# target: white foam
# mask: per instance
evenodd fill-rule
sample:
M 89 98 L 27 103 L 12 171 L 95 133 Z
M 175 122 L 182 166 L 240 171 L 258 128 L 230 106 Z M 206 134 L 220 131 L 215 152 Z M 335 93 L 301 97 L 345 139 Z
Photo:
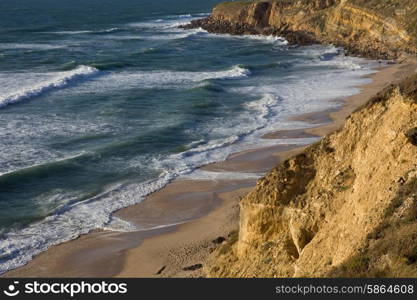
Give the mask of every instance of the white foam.
M 198 13 L 196 14 L 187 14 L 167 16 L 162 19 L 156 19 L 150 20 L 146 22 L 136 22 L 128 23 L 127 26 L 136 28 L 145 29 L 153 29 L 162 30 L 177 29 L 179 26 L 189 24 L 193 20 L 194 20 L 210 15 L 210 13 Z
M 201 17 L 208 16 L 211 14 L 209 13 L 196 13 L 198 14 L 193 14 L 193 16 L 197 16 Z
M 196 35 L 203 33 L 206 33 L 206 31 L 200 28 L 196 28 L 198 29 L 183 30 L 179 31 L 174 30 L 166 31 L 160 34 L 154 35 L 148 35 L 136 36 L 136 38 L 146 40 L 174 40 L 183 39 Z
M 240 66 L 234 66 L 228 69 L 220 71 L 193 72 L 177 71 L 166 71 L 162 70 L 156 71 L 119 72 L 113 72 L 89 81 L 78 87 L 76 92 L 86 92 L 93 90 L 102 92 L 110 90 L 117 90 L 121 88 L 125 89 L 141 87 L 144 88 L 159 88 L 163 89 L 168 88 L 179 88 L 181 89 L 193 87 L 206 80 L 214 79 L 221 80 L 227 80 L 243 78 L 250 76 L 251 72 L 247 69 Z
M 155 225 L 150 225 L 152 226 L 146 225 L 141 225 L 136 226 L 136 230 L 134 231 L 145 231 L 154 230 L 158 229 L 171 227 L 183 224 L 190 220 L 184 220 L 184 221 L 172 223 L 167 224 Z
M 67 35 L 71 35 L 86 34 L 94 32 L 95 31 L 85 30 L 75 30 L 73 31 L 56 31 L 44 32 L 42 33 L 50 34 Z
M 250 86 L 234 88 L 233 92 L 245 94 L 258 95 L 259 99 L 245 104 L 248 109 L 255 110 L 261 112 L 257 116 L 257 124 L 264 124 L 257 132 L 263 134 L 269 131 L 278 130 L 284 124 L 283 120 L 300 114 L 324 110 L 337 107 L 340 103 L 332 100 L 339 99 L 353 95 L 361 90 L 357 87 L 370 81 L 370 79 L 362 77 L 375 72 L 372 68 L 376 66 L 374 62 L 362 59 L 349 57 L 340 54 L 325 60 L 318 59 L 309 62 L 304 60 L 299 63 L 300 68 L 304 68 L 310 66 L 315 68 L 305 70 L 302 77 L 289 75 L 280 82 L 264 80 L 261 85 Z M 324 52 L 327 53 L 335 51 L 332 47 L 327 48 L 323 47 L 320 54 Z M 333 68 L 327 69 L 323 66 L 329 66 Z M 303 127 L 308 127 L 308 124 L 304 124 Z M 313 49 L 307 49 L 310 53 Z M 294 125 L 289 127 L 296 128 Z
M 332 100 L 353 95 L 359 91 L 357 86 L 365 83 L 370 80 L 361 76 L 373 73 L 368 62 L 353 60 L 354 63 L 363 64 L 360 70 L 351 70 L 348 64 L 337 64 L 337 68 L 331 69 L 323 68 L 328 62 L 312 62 L 311 66 L 317 63 L 322 64 L 320 68 L 306 69 L 303 77 L 297 76 L 287 78 L 278 82 L 274 78 L 264 79 L 252 86 L 231 88 L 230 92 L 258 97 L 258 100 L 251 101 L 244 104 L 247 112 L 241 112 L 234 118 L 220 118 L 211 126 L 207 128 L 200 128 L 201 131 L 210 133 L 210 136 L 227 136 L 227 138 L 208 140 L 206 142 L 198 141 L 193 149 L 169 157 L 163 160 L 155 160 L 154 164 L 159 168 L 178 174 L 185 174 L 196 166 L 224 160 L 232 153 L 243 150 L 282 144 L 293 144 L 302 145 L 314 142 L 319 138 L 281 139 L 277 140 L 265 139 L 259 139 L 262 135 L 275 130 L 316 126 L 299 121 L 288 121 L 288 117 L 338 107 L 339 103 Z M 338 60 L 350 59 L 342 56 Z M 334 81 L 335 73 L 338 77 L 338 81 Z
M 278 104 L 280 99 L 279 100 L 279 96 L 273 94 L 267 93 L 266 93 L 258 100 L 246 103 L 245 104 L 246 107 L 253 110 L 257 110 L 260 114 L 257 114 L 257 118 L 260 119 L 267 119 L 269 115 L 272 111 Z
M 0 73 L 0 80 L 2 81 L 2 85 L 0 88 L 0 108 L 10 104 L 18 102 L 38 96 L 45 92 L 55 89 L 62 88 L 68 85 L 72 81 L 91 76 L 96 74 L 100 71 L 92 67 L 81 65 L 75 69 L 64 72 L 56 72 L 44 74 L 30 74 L 29 82 L 22 83 L 21 81 L 16 81 L 16 77 L 23 74 L 16 74 Z
M 146 39 L 142 36 L 137 34 L 126 34 L 124 35 L 108 35 L 104 36 L 105 39 L 118 40 L 141 40 Z
M 62 153 L 57 150 L 53 150 L 43 144 L 33 144 L 34 140 L 42 139 L 46 136 L 58 134 L 62 136 L 78 136 L 88 132 L 92 134 L 100 134 L 120 130 L 113 125 L 108 124 L 108 120 L 97 117 L 91 120 L 78 120 L 76 124 L 70 121 L 74 116 L 70 115 L 64 116 L 52 116 L 47 120 L 40 118 L 32 118 L 30 122 L 25 121 L 25 115 L 10 115 L 11 119 L 6 122 L 7 126 L 0 131 L 0 138 L 4 141 L 0 145 L 0 174 L 6 174 L 21 169 L 37 166 L 50 162 L 67 160 L 85 154 L 84 152 Z M 139 86 L 146 88 L 188 88 L 199 85 L 203 81 L 209 79 L 227 80 L 246 77 L 250 74 L 248 70 L 239 66 L 234 66 L 227 70 L 210 72 L 186 72 L 164 71 L 142 72 L 120 72 L 107 74 L 85 81 L 74 89 L 69 90 L 63 89 L 55 91 L 65 97 L 69 92 L 72 96 L 77 93 L 90 93 L 92 90 L 105 93 L 112 90 L 135 88 Z M 5 78 L 5 90 L 15 91 L 22 88 L 22 95 L 14 100 L 21 100 L 53 88 L 56 80 L 73 73 L 69 72 L 54 72 L 49 75 L 32 73 L 28 74 L 13 74 L 9 76 L 4 73 L 0 73 L 0 78 Z M 124 167 L 124 162 L 108 160 L 108 164 L 118 164 Z M 14 145 L 13 151 L 7 151 L 10 143 Z M 52 87 L 44 83 L 53 82 Z M 57 79 L 57 74 L 61 74 Z
M 338 67 L 343 70 L 347 70 L 346 69 L 351 71 L 360 70 L 364 68 L 361 64 L 362 59 L 358 58 L 342 56 L 336 56 L 336 57 L 330 60 L 323 60 L 319 62 L 321 63 L 315 63 L 318 65 L 325 65 Z
M 66 47 L 66 45 L 53 45 L 49 44 L 23 43 L 0 43 L 0 49 L 16 49 L 35 50 L 51 50 L 58 49 Z
M 75 149 L 72 151 L 62 151 L 50 147 L 50 137 L 59 135 L 61 137 L 74 138 L 87 135 L 99 135 L 121 131 L 117 126 L 109 124 L 109 120 L 99 116 L 87 120 L 80 118 L 75 122 L 73 121 L 77 117 L 75 113 L 69 113 L 61 115 L 49 114 L 47 118 L 42 115 L 38 116 L 31 114 L 22 114 L 17 112 L 2 115 L 2 126 L 0 126 L 0 174 L 2 175 L 26 168 L 35 167 L 46 163 L 63 161 L 81 156 L 86 154 L 85 149 Z
M 261 35 L 237 35 L 225 34 L 207 33 L 207 31 L 205 37 L 228 39 L 240 39 L 256 41 L 270 44 L 274 44 L 276 46 L 283 46 L 288 45 L 288 41 L 284 38 L 279 36 L 275 36 L 269 35 L 271 36 Z M 204 31 L 204 30 L 200 28 L 200 30 Z
M 83 34 L 102 33 L 109 33 L 118 31 L 122 30 L 122 28 L 116 27 L 112 27 L 112 28 L 97 30 L 80 30 L 54 31 L 43 32 L 44 34 L 48 34 L 67 35 L 76 35 Z
M 98 31 L 96 32 L 101 33 L 108 33 L 118 31 L 122 29 L 118 27 L 114 27 L 112 28 L 106 29 Z
M 127 24 L 127 26 L 132 27 L 146 29 L 166 29 L 177 28 L 182 25 L 185 25 L 191 22 L 191 20 L 197 19 L 199 17 L 194 17 L 190 15 L 184 15 L 182 16 L 175 16 L 171 18 L 170 18 L 151 20 L 147 22 L 135 22 Z
M 302 50 L 303 55 L 309 56 L 313 60 L 308 64 L 318 66 L 331 66 L 336 67 L 343 71 L 347 70 L 351 71 L 355 71 L 364 69 L 369 74 L 374 72 L 369 69 L 376 66 L 376 62 L 367 60 L 367 59 L 355 57 L 345 56 L 343 48 L 336 47 L 332 45 L 326 46 L 317 45 L 315 46 L 310 46 Z
M 101 229 L 108 231 L 123 232 L 131 232 L 138 231 L 138 229 L 135 225 L 131 223 L 114 216 L 111 216 L 110 219 Z
M 196 170 L 186 175 L 181 176 L 180 180 L 210 180 L 214 181 L 225 180 L 239 180 L 254 179 L 258 179 L 265 175 L 264 173 L 252 173 L 236 172 L 232 172 L 220 171 L 222 172 L 209 171 L 201 169 L 196 169 Z
M 288 45 L 288 42 L 285 38 L 277 36 L 254 35 L 240 35 L 236 36 L 231 36 L 235 38 L 245 39 L 254 40 L 270 43 L 282 45 Z
M 231 136 L 226 138 L 211 140 L 205 143 L 201 143 L 195 148 L 176 154 L 171 155 L 164 159 L 153 159 L 153 163 L 157 169 L 161 169 L 170 174 L 184 175 L 193 171 L 196 167 L 204 164 L 208 164 L 213 162 L 225 160 L 230 153 L 231 155 L 231 150 L 227 147 L 239 140 L 239 136 Z M 220 149 L 223 151 L 216 151 Z
M 122 184 L 117 186 L 111 187 L 100 195 L 90 199 L 63 207 L 60 211 L 58 211 L 39 222 L 32 224 L 25 228 L 6 233 L 0 244 L 0 273 L 2 273 L 27 263 L 36 255 L 46 250 L 50 247 L 73 239 L 94 229 L 99 228 L 106 228 L 109 230 L 136 230 L 130 225 L 126 224 L 125 221 L 116 221 L 110 217 L 111 213 L 121 208 L 135 204 L 143 200 L 144 196 L 163 187 L 173 178 L 173 175 L 164 175 L 157 179 L 136 185 L 126 185 Z
M 321 45 L 314 45 L 312 46 L 302 47 L 302 52 L 305 56 L 309 56 L 313 58 L 320 58 L 325 56 L 326 55 L 334 55 L 330 57 L 334 57 L 342 51 L 342 48 L 337 47 L 332 45 L 325 46 Z

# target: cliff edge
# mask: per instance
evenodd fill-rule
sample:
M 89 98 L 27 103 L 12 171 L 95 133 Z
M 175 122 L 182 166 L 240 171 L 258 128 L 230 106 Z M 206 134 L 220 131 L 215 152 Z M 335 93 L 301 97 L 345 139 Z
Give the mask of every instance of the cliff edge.
M 417 74 L 397 84 L 391 85 L 349 116 L 342 128 L 305 149 L 302 153 L 279 164 L 257 183 L 253 191 L 240 201 L 240 229 L 211 254 L 204 267 L 205 273 L 211 277 L 417 277 Z M 375 58 L 393 58 L 417 53 L 417 3 L 413 0 L 394 0 L 390 1 L 368 0 L 277 0 L 273 1 L 239 1 L 222 3 L 215 7 L 210 18 L 194 21 L 189 27 L 201 27 L 212 32 L 236 34 L 272 34 L 286 37 L 292 43 L 332 43 L 344 47 L 352 53 Z

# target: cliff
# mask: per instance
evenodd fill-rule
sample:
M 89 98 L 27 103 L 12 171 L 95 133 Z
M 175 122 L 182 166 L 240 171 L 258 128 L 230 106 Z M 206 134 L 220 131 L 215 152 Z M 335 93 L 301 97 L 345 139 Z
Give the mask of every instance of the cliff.
M 327 136 L 298 155 L 283 162 L 270 171 L 240 203 L 240 229 L 212 253 L 203 269 L 209 277 L 342 277 L 417 276 L 417 74 L 398 84 L 389 86 L 352 114 L 341 129 Z M 415 0 L 277 0 L 273 1 L 239 1 L 222 3 L 215 7 L 210 17 L 195 21 L 186 27 L 201 27 L 211 32 L 235 34 L 263 34 L 284 36 L 292 44 L 329 43 L 344 47 L 351 53 L 374 58 L 397 58 L 403 55 L 414 55 L 417 51 L 417 4 Z
M 303 44 L 318 42 L 323 43 L 329 43 L 342 46 L 351 53 L 374 58 L 397 58 L 402 52 L 416 53 L 417 21 L 417 4 L 415 0 L 392 0 L 388 1 L 372 0 L 278 0 L 274 1 L 238 1 L 221 3 L 214 8 L 211 16 L 205 19 L 195 21 L 188 27 L 202 27 L 210 32 L 240 34 L 263 34 L 284 36 L 290 43 Z
M 354 112 L 340 130 L 323 138 L 320 142 L 310 146 L 302 153 L 285 161 L 270 171 L 240 203 L 240 226 L 238 234 L 222 244 L 211 256 L 205 267 L 207 275 L 213 277 L 259 277 L 388 276 L 417 276 L 417 75 L 399 84 L 391 86 L 370 100 L 368 104 Z

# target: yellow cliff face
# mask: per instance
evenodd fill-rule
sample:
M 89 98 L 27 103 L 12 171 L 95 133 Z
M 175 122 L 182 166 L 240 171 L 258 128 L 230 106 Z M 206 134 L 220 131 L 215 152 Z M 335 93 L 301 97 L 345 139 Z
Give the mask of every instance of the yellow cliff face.
M 205 267 L 207 275 L 213 277 L 236 277 L 359 276 L 417 276 L 417 75 L 398 85 L 389 87 L 348 118 L 343 128 L 309 147 L 302 153 L 282 163 L 269 172 L 241 202 L 241 217 L 238 237 L 224 244 L 212 254 Z
M 355 53 L 367 56 L 375 56 L 377 52 L 382 57 L 396 57 L 399 52 L 405 52 L 416 53 L 417 9 L 417 2 L 409 0 L 395 1 L 398 5 L 387 3 L 383 6 L 379 5 L 380 1 L 372 0 L 368 1 L 360 0 L 278 0 L 274 1 L 258 1 L 252 2 L 242 1 L 221 3 L 213 9 L 211 18 L 218 21 L 227 22 L 231 24 L 243 24 L 252 26 L 262 32 L 269 29 L 277 29 L 278 33 L 282 31 L 302 32 L 310 35 L 318 41 L 326 43 L 332 43 L 343 46 Z

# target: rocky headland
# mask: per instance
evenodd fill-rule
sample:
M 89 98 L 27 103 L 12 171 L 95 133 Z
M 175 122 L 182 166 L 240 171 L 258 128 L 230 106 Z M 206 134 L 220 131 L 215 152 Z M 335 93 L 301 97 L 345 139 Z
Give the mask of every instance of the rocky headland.
M 284 37 L 292 44 L 330 43 L 335 45 L 344 47 L 349 53 L 366 57 L 390 59 L 399 57 L 403 53 L 416 53 L 417 14 L 417 3 L 411 0 L 382 1 L 376 0 L 273 0 L 271 1 L 241 1 L 225 2 L 216 6 L 209 17 L 194 21 L 184 28 L 195 28 L 199 27 L 214 33 L 275 35 Z

